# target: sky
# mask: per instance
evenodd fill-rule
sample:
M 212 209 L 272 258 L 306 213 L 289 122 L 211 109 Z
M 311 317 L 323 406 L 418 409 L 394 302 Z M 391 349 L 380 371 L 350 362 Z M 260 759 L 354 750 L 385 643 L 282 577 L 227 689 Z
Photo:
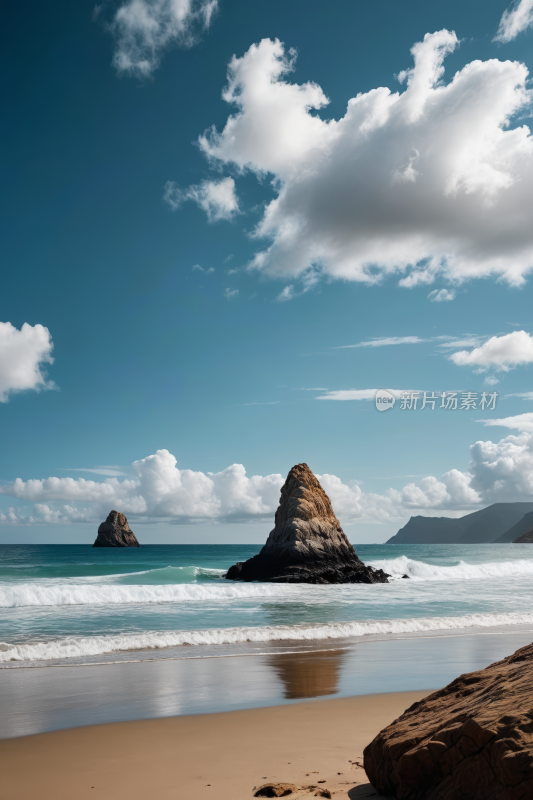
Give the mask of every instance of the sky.
M 533 494 L 533 329 L 530 310 L 533 263 L 533 150 L 530 72 L 533 68 L 533 0 L 363 3 L 355 0 L 256 3 L 228 0 L 120 0 L 98 4 L 81 2 L 7 8 L 2 51 L 4 82 L 0 323 L 0 542 L 93 542 L 98 525 L 113 508 L 124 512 L 142 542 L 208 543 L 262 542 L 271 528 L 282 482 L 293 465 L 304 461 L 318 475 L 346 532 L 354 542 L 384 542 L 413 515 L 460 516 L 495 502 L 530 500 Z M 391 391 L 395 406 L 379 413 L 374 398 L 378 389 Z

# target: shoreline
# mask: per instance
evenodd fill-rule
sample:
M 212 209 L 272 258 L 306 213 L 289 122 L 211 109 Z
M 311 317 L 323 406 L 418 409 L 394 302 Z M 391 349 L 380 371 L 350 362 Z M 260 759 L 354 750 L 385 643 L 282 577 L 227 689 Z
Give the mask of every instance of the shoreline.
M 254 788 L 270 781 L 293 783 L 299 786 L 314 784 L 329 789 L 335 798 L 357 800 L 375 795 L 361 766 L 363 749 L 379 731 L 415 702 L 427 695 L 428 691 L 411 691 L 317 700 L 263 708 L 94 725 L 0 740 L 0 770 L 2 774 L 3 796 L 12 800 L 27 800 L 38 795 L 42 800 L 70 800 L 74 797 L 108 800 L 135 800 L 154 795 L 160 800 L 182 797 L 223 800 L 250 800 Z
M 378 642 L 411 641 L 479 636 L 514 636 L 526 633 L 533 639 L 533 622 L 514 624 L 510 626 L 477 627 L 370 634 L 340 638 L 330 638 L 303 640 L 277 639 L 263 641 L 259 644 L 250 642 L 231 644 L 169 645 L 165 647 L 139 648 L 101 653 L 96 656 L 77 656 L 54 659 L 16 660 L 0 662 L 0 670 L 33 669 L 102 666 L 129 663 L 150 663 L 154 662 L 247 657 L 253 656 L 328 652 L 338 650 L 351 649 L 356 646 Z M 133 657 L 138 654 L 146 657 Z
M 262 649 L 261 653 L 222 655 L 216 658 L 158 659 L 110 662 L 86 665 L 64 665 L 0 670 L 0 739 L 89 725 L 273 707 L 326 698 L 342 698 L 412 691 L 431 691 L 450 682 L 461 674 L 477 670 L 502 659 L 533 640 L 533 631 L 529 627 L 519 631 L 494 632 L 485 630 L 466 634 L 381 640 L 325 649 L 308 647 L 295 651 L 282 651 L 276 646 Z

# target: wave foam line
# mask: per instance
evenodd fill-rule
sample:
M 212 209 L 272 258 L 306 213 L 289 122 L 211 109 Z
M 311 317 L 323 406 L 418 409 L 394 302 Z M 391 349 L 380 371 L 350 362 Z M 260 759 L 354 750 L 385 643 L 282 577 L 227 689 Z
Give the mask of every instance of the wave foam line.
M 400 577 L 406 573 L 411 579 L 420 581 L 443 580 L 447 581 L 454 580 L 467 580 L 497 577 L 513 577 L 521 575 L 533 574 L 533 560 L 525 560 L 494 562 L 488 562 L 480 564 L 469 564 L 461 560 L 457 565 L 449 566 L 439 566 L 411 559 L 406 556 L 400 556 L 393 559 L 378 560 L 369 562 L 373 567 L 382 569 L 393 577 Z
M 209 583 L 157 584 L 150 585 L 58 584 L 53 586 L 33 583 L 0 585 L 0 607 L 7 608 L 33 606 L 96 605 L 189 602 L 216 601 L 291 596 L 299 594 L 299 587 L 273 584 L 230 584 L 223 586 L 214 586 Z
M 59 640 L 18 645 L 0 643 L 0 662 L 50 660 L 92 656 L 115 652 L 137 650 L 155 650 L 186 645 L 225 645 L 251 642 L 256 643 L 279 641 L 304 641 L 331 640 L 372 635 L 389 635 L 478 628 L 486 628 L 533 623 L 533 613 L 495 613 L 473 614 L 455 617 L 439 617 L 305 625 L 252 627 L 164 632 L 146 632 L 142 633 L 87 637 L 68 637 Z

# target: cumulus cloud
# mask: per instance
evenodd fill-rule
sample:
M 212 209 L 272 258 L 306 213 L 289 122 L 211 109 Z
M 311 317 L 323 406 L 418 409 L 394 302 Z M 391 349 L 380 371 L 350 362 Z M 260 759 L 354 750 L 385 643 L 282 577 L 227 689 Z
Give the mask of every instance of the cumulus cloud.
M 472 476 L 470 485 L 479 492 L 487 502 L 530 500 L 533 493 L 533 436 L 525 432 L 517 436 L 511 435 L 496 443 L 489 441 L 479 441 L 470 448 L 471 461 L 470 470 Z
M 217 7 L 217 0 L 129 0 L 119 7 L 109 27 L 116 39 L 116 48 L 113 59 L 113 63 L 119 74 L 128 74 L 144 78 L 150 77 L 159 65 L 162 53 L 174 45 L 191 46 L 196 42 L 200 30 L 208 28 L 213 14 Z
M 253 172 L 259 177 L 271 174 L 276 197 L 268 204 L 253 235 L 268 242 L 249 265 L 274 277 L 296 278 L 317 267 L 327 277 L 375 283 L 392 273 L 401 274 L 404 287 L 431 283 L 438 274 L 455 283 L 487 275 L 501 276 L 512 284 L 520 284 L 533 265 L 533 230 L 527 210 L 533 202 L 533 139 L 527 126 L 512 127 L 512 120 L 529 105 L 528 72 L 523 63 L 495 60 L 470 62 L 447 83 L 443 82 L 443 60 L 459 45 L 455 33 L 443 30 L 427 35 L 411 49 L 415 66 L 399 74 L 407 88 L 394 93 L 384 86 L 352 97 L 342 119 L 324 119 L 316 113 L 330 102 L 320 87 L 311 81 L 300 85 L 287 81 L 297 55 L 277 40 L 264 40 L 230 62 L 224 99 L 236 108 L 220 132 L 213 127 L 199 138 L 200 146 L 210 160 Z
M 507 371 L 516 366 L 533 362 L 533 337 L 523 331 L 515 331 L 500 337 L 494 336 L 480 346 L 470 351 L 462 350 L 448 356 L 455 364 L 463 366 L 478 366 L 482 368 L 494 367 L 498 370 Z
M 233 178 L 225 178 L 218 181 L 203 181 L 197 185 L 193 185 L 184 190 L 179 189 L 176 183 L 169 181 L 165 184 L 164 199 L 171 207 L 173 211 L 177 210 L 184 201 L 189 200 L 196 202 L 201 209 L 207 214 L 209 222 L 213 222 L 221 220 L 230 220 L 240 210 L 235 192 L 235 183 Z
M 33 504 L 29 514 L 12 507 L 0 515 L 2 524 L 59 523 L 102 520 L 112 507 L 137 519 L 164 520 L 178 522 L 271 520 L 279 501 L 279 493 L 285 478 L 279 474 L 248 477 L 243 465 L 235 464 L 218 473 L 204 473 L 178 468 L 175 457 L 166 450 L 159 450 L 154 454 L 133 463 L 134 478 L 120 481 L 114 476 L 101 481 L 55 477 L 24 481 L 20 479 L 0 487 L 0 495 Z M 365 492 L 356 480 L 346 482 L 331 474 L 317 475 L 343 523 L 355 520 L 402 521 L 412 514 L 446 511 L 456 514 L 490 503 L 529 500 L 533 493 L 533 433 L 523 432 L 516 436 L 511 435 L 497 442 L 479 441 L 470 447 L 470 462 L 468 472 L 452 469 L 440 477 L 426 476 L 417 483 L 411 482 L 400 489 L 389 489 L 382 493 Z M 507 420 L 490 420 L 484 424 L 507 424 Z M 521 417 L 528 417 L 533 432 L 533 413 Z M 516 417 L 514 427 L 521 425 Z
M 505 10 L 503 15 L 496 35 L 493 41 L 499 41 L 503 43 L 507 43 L 514 39 L 518 35 L 533 25 L 533 0 L 515 0 L 511 7 Z
M 7 402 L 12 393 L 28 390 L 38 391 L 55 388 L 53 382 L 48 380 L 44 365 L 53 363 L 52 353 L 53 345 L 51 335 L 47 328 L 39 324 L 32 326 L 27 323 L 23 324 L 20 331 L 8 322 L 0 322 L 0 402 Z
M 238 289 L 229 290 L 231 289 L 227 288 L 226 287 L 224 295 L 228 300 L 235 299 L 236 299 L 239 293 Z
M 52 477 L 40 480 L 15 480 L 12 484 L 0 486 L 0 493 L 17 499 L 34 503 L 37 516 L 42 516 L 37 507 L 40 503 L 41 508 L 53 501 L 92 503 L 94 508 L 93 518 L 104 518 L 111 508 L 142 517 L 190 520 L 197 519 L 227 519 L 250 518 L 271 514 L 279 499 L 279 490 L 283 482 L 281 475 L 247 477 L 243 466 L 236 464 L 219 473 L 205 473 L 178 469 L 175 457 L 166 450 L 158 450 L 155 454 L 133 463 L 134 478 L 119 481 L 115 476 L 102 481 Z M 60 507 L 61 515 L 67 515 L 66 507 Z
M 432 302 L 445 302 L 452 301 L 455 297 L 455 291 L 451 290 L 442 289 L 438 290 L 434 290 L 428 294 L 428 298 Z

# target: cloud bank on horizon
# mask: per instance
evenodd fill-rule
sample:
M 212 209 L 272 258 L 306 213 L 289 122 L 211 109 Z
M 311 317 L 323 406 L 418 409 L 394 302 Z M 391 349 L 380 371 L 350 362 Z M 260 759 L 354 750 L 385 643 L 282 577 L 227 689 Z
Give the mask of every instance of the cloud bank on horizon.
M 220 132 L 213 127 L 198 138 L 201 149 L 214 165 L 227 165 L 234 170 L 272 176 L 276 197 L 267 205 L 253 236 L 271 243 L 256 254 L 250 266 L 276 278 L 294 279 L 315 273 L 334 278 L 378 284 L 386 275 L 399 274 L 402 287 L 431 283 L 438 277 L 457 284 L 469 279 L 492 276 L 520 286 L 533 266 L 533 230 L 527 210 L 533 202 L 533 138 L 527 125 L 513 126 L 513 120 L 531 104 L 527 67 L 519 62 L 494 60 L 470 62 L 445 83 L 443 60 L 460 44 L 454 32 L 443 30 L 428 34 L 411 49 L 415 65 L 397 75 L 407 89 L 394 93 L 383 86 L 349 99 L 346 115 L 339 120 L 322 118 L 319 114 L 330 102 L 318 84 L 309 82 L 298 86 L 285 80 L 294 67 L 296 55 L 278 40 L 265 39 L 230 61 L 224 99 L 236 108 Z M 453 293 L 439 293 L 429 298 L 440 302 L 453 299 Z
M 38 391 L 56 388 L 54 382 L 47 379 L 45 364 L 52 364 L 54 360 L 52 356 L 53 344 L 49 329 L 37 323 L 34 327 L 25 322 L 19 330 L 8 322 L 0 322 L 0 403 L 8 402 L 10 395 L 16 393 L 29 390 Z
M 25 481 L 18 479 L 10 484 L 0 486 L 0 495 L 35 504 L 28 515 L 13 507 L 0 514 L 0 524 L 65 523 L 102 520 L 114 508 L 138 519 L 179 522 L 222 521 L 246 522 L 271 519 L 279 502 L 279 493 L 284 481 L 282 474 L 247 477 L 245 467 L 237 463 L 218 473 L 206 473 L 178 469 L 175 457 L 167 450 L 163 449 L 132 464 L 133 476 L 120 481 L 114 476 L 101 481 L 55 477 Z M 335 475 L 325 474 L 317 476 L 331 499 L 336 513 L 344 523 L 360 520 L 377 522 L 400 521 L 414 513 L 463 512 L 484 504 L 529 499 L 533 492 L 533 434 L 526 432 L 510 435 L 498 442 L 479 441 L 470 447 L 469 472 L 452 469 L 439 478 L 431 476 L 423 478 L 418 484 L 410 483 L 399 490 L 390 488 L 382 494 L 363 491 L 357 481 L 345 483 Z M 487 424 L 512 426 L 509 420 L 490 420 Z
M 196 43 L 199 31 L 207 29 L 218 4 L 218 0 L 128 0 L 119 7 L 109 27 L 116 40 L 116 47 L 113 59 L 113 64 L 119 74 L 127 74 L 142 78 L 149 78 L 159 66 L 163 52 L 173 46 L 189 47 Z M 97 6 L 95 10 L 97 16 L 101 7 Z

